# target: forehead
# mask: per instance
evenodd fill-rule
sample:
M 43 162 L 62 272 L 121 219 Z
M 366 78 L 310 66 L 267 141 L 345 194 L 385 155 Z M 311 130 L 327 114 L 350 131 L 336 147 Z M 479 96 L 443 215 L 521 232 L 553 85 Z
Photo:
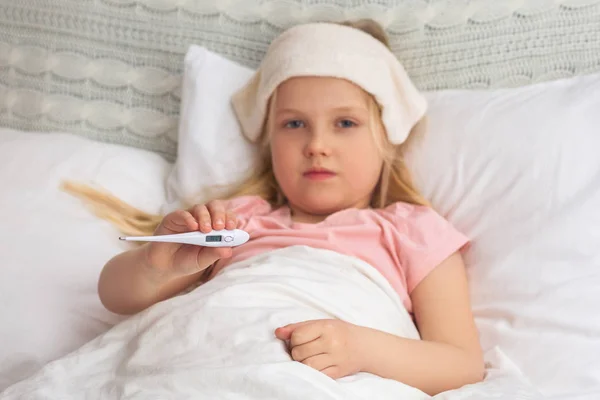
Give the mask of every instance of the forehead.
M 301 109 L 349 107 L 354 108 L 365 108 L 368 106 L 369 94 L 357 85 L 347 80 L 338 78 L 326 77 L 295 77 L 287 80 L 280 84 L 276 90 L 275 103 L 275 109 L 290 108 Z

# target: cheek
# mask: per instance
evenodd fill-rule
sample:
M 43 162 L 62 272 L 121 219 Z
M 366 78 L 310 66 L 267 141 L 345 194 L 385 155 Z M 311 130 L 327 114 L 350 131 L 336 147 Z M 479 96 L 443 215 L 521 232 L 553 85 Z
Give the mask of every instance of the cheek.
M 383 159 L 375 144 L 371 139 L 358 141 L 352 144 L 352 149 L 347 152 L 346 163 L 347 169 L 352 171 L 351 173 L 362 181 L 378 181 L 383 163 Z
M 296 158 L 294 147 L 284 140 L 274 138 L 271 142 L 271 149 L 273 169 L 276 177 L 280 184 L 285 185 L 286 177 L 288 175 L 294 170 L 293 166 Z
M 285 141 L 278 138 L 273 138 L 271 142 L 271 151 L 273 163 L 274 168 L 278 168 L 281 164 L 285 164 L 287 159 L 288 161 L 291 154 L 290 153 L 290 146 L 286 145 Z

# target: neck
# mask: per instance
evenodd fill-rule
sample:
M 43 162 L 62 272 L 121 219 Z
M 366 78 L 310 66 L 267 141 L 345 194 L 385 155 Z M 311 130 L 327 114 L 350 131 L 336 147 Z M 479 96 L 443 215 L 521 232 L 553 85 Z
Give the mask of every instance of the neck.
M 306 223 L 313 224 L 318 223 L 324 220 L 329 214 L 314 214 L 308 213 L 290 205 L 291 218 L 293 222 Z
M 288 200 L 287 204 L 290 210 L 292 222 L 305 223 L 313 223 L 313 224 L 321 222 L 326 219 L 329 215 L 347 208 L 356 208 L 361 209 L 370 207 L 370 202 L 368 198 L 350 205 L 349 205 L 338 210 L 333 210 L 329 212 L 316 214 L 303 209 L 301 207 L 291 204 Z

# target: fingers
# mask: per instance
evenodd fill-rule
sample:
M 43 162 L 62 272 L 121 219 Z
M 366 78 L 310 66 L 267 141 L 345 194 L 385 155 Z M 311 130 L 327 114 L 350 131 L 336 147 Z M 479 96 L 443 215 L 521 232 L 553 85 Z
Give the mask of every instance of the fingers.
M 208 211 L 211 219 L 212 225 L 212 229 L 219 230 L 223 229 L 227 229 L 231 230 L 236 228 L 238 223 L 236 214 L 231 211 L 225 209 L 225 204 L 223 201 L 219 201 L 215 200 L 210 202 L 206 204 L 206 208 Z
M 275 334 L 279 339 L 289 341 L 290 354 L 293 360 L 306 365 L 323 373 L 333 379 L 338 379 L 346 375 L 335 361 L 334 352 L 336 346 L 332 344 L 331 335 L 328 335 L 331 331 L 333 325 L 330 320 L 311 320 L 287 325 L 276 329 Z
M 224 229 L 226 222 L 226 211 L 223 202 L 217 201 L 210 201 L 206 206 L 209 212 L 212 219 L 212 225 L 213 229 L 218 230 Z
M 303 362 L 309 358 L 318 355 L 326 353 L 326 347 L 321 339 L 316 339 L 314 341 L 293 347 L 290 352 L 293 360 Z
M 290 346 L 294 346 L 309 342 L 321 336 L 320 321 L 318 320 L 310 320 L 301 322 L 289 324 L 285 326 L 277 328 L 275 332 L 276 337 L 281 340 L 290 340 Z
M 225 229 L 232 230 L 237 228 L 238 222 L 237 216 L 233 212 L 229 211 L 226 214 L 226 220 Z
M 280 327 L 275 330 L 275 334 L 278 339 L 286 341 L 290 339 L 291 334 L 293 331 L 292 329 L 285 327 Z
M 324 369 L 320 370 L 322 373 L 328 376 L 333 379 L 339 379 L 343 377 L 344 375 L 341 370 L 339 366 L 333 365 L 335 366 L 330 366 Z
M 196 204 L 198 205 L 193 206 L 189 211 L 198 223 L 200 231 L 206 233 L 210 232 L 212 228 L 212 223 L 211 214 L 206 206 L 201 204 Z
M 319 354 L 308 358 L 301 362 L 310 367 L 319 371 L 323 371 L 329 368 L 334 367 L 333 359 L 327 354 Z
M 195 218 L 188 211 L 182 210 L 177 210 L 165 216 L 165 217 L 154 233 L 159 235 L 164 234 L 181 233 L 186 232 L 193 231 L 198 229 L 198 224 Z
M 309 323 L 311 323 L 314 321 L 306 321 L 304 322 L 296 323 L 285 325 L 287 326 L 280 327 L 275 330 L 275 334 L 278 339 L 283 340 L 290 340 L 291 336 L 292 333 L 298 328 Z
M 321 335 L 321 328 L 319 322 L 307 321 L 307 323 L 303 323 L 298 327 L 293 330 L 290 336 L 290 348 L 292 348 L 312 341 L 318 339 Z

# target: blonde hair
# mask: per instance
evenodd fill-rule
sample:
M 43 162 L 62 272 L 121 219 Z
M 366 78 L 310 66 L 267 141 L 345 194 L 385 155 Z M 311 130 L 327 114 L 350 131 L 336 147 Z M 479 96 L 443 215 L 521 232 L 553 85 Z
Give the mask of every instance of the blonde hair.
M 430 206 L 414 186 L 412 179 L 403 159 L 403 152 L 408 143 L 423 130 L 425 120 L 421 120 L 412 129 L 408 141 L 401 145 L 393 145 L 387 139 L 387 135 L 378 134 L 383 128 L 381 120 L 381 109 L 373 97 L 369 96 L 369 102 L 371 129 L 377 146 L 383 157 L 383 166 L 381 176 L 372 197 L 371 207 L 382 208 L 399 201 L 413 204 Z M 96 215 L 112 222 L 124 235 L 152 235 L 164 216 L 147 213 L 126 203 L 107 192 L 74 182 L 67 181 L 62 184 L 62 189 L 84 200 Z M 258 146 L 258 163 L 248 177 L 218 197 L 222 199 L 228 199 L 246 195 L 257 195 L 269 202 L 275 208 L 284 205 L 286 200 L 274 176 L 268 137 L 268 132 L 276 96 L 276 91 L 270 99 L 269 110 Z M 342 22 L 341 24 L 359 29 L 371 35 L 389 47 L 387 35 L 381 26 L 373 20 L 366 19 L 352 22 Z M 186 204 L 187 209 L 194 204 Z

